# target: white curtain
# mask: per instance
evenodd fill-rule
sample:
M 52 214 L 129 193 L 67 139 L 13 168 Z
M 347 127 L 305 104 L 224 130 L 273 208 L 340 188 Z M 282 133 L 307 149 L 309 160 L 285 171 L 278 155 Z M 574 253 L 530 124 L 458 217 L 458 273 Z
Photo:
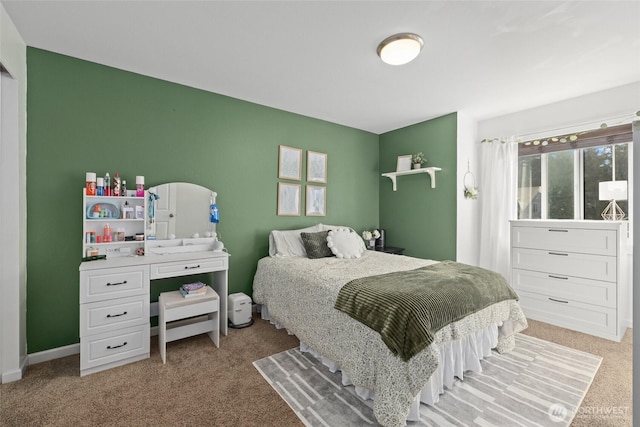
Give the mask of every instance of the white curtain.
M 479 182 L 481 209 L 480 250 L 479 265 L 502 274 L 511 283 L 510 264 L 510 226 L 509 221 L 517 218 L 517 177 L 518 145 L 514 138 L 503 141 L 484 142 L 480 143 L 480 178 Z

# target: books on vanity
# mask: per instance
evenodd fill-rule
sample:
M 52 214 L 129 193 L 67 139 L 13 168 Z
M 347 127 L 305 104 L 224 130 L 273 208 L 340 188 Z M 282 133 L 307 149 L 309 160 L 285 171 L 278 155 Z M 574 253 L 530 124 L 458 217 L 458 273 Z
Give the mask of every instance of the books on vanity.
M 180 286 L 179 290 L 183 296 L 186 298 L 206 295 L 208 286 L 201 282 L 193 282 L 195 283 L 184 284 Z

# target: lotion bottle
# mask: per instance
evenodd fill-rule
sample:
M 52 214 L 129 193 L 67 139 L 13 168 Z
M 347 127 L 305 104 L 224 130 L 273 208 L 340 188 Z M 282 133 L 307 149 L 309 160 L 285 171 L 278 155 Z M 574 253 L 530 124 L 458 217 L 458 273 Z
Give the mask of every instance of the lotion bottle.
M 121 182 L 120 179 L 119 174 L 120 173 L 116 172 L 113 181 L 113 191 L 111 195 L 114 196 L 120 196 L 120 190 L 121 192 L 120 183 Z
M 112 195 L 111 190 L 111 182 L 109 172 L 106 172 L 104 179 L 104 195 L 106 196 L 110 196 Z
M 144 191 L 144 176 L 136 176 L 136 197 L 143 197 L 145 196 Z

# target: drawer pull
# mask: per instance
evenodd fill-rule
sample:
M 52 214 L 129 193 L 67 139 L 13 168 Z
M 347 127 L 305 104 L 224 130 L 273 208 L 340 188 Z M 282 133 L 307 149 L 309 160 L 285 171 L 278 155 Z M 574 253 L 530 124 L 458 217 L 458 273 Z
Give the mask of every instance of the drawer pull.
M 115 346 L 107 346 L 107 349 L 115 349 L 123 347 L 127 345 L 127 342 L 124 342 L 123 344 Z
M 122 282 L 110 283 L 110 282 L 105 285 L 107 286 L 113 286 L 127 284 L 127 281 L 126 280 Z
M 196 265 L 198 266 L 186 266 L 183 268 L 188 269 L 196 269 L 200 268 L 200 265 Z
M 568 303 L 568 301 L 565 301 L 552 298 L 549 297 L 548 299 L 555 302 L 564 303 Z
M 567 232 L 570 230 L 566 229 L 548 229 L 549 232 Z
M 548 252 L 549 255 L 564 256 L 568 256 L 568 254 L 566 253 L 550 252 Z
M 548 277 L 556 279 L 567 280 L 568 280 L 568 277 L 557 276 L 553 275 L 548 275 Z
M 113 315 L 109 314 L 105 317 L 109 318 L 113 318 L 122 316 L 127 314 L 127 311 L 124 312 L 119 314 Z

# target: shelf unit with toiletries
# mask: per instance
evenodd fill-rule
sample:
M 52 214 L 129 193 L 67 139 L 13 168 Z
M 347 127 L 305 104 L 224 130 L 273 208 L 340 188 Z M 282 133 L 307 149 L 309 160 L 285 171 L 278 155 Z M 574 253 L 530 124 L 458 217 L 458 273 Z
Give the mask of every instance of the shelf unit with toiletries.
M 138 248 L 144 249 L 145 226 L 147 213 L 145 207 L 146 197 L 135 197 L 135 190 L 127 191 L 127 196 L 90 196 L 85 194 L 87 189 L 83 188 L 83 233 L 82 256 L 105 255 L 109 258 L 134 255 Z M 107 234 L 105 236 L 105 229 L 108 225 Z

